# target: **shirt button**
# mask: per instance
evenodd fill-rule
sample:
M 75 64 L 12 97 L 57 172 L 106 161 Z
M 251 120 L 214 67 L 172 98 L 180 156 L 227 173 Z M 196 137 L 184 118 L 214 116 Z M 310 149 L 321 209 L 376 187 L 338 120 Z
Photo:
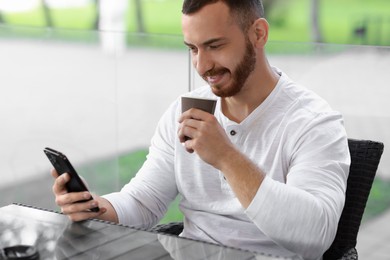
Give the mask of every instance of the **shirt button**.
M 231 136 L 234 136 L 238 133 L 234 130 L 231 130 L 230 133 Z

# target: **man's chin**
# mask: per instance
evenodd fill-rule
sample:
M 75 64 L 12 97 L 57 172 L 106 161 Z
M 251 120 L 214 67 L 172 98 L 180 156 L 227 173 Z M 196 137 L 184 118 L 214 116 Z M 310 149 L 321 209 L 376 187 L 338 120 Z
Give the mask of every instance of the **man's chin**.
M 229 88 L 223 88 L 219 85 L 210 85 L 212 92 L 217 96 L 222 98 L 231 97 L 237 94 L 240 90 L 241 89 Z
M 212 91 L 215 95 L 220 97 L 224 97 L 224 92 L 221 87 L 222 86 L 216 85 L 210 85 Z

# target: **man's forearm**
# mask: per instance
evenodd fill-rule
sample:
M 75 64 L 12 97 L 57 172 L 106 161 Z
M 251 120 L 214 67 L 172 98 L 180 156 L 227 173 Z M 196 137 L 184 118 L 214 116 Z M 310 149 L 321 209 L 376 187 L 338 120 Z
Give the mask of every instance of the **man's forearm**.
M 223 174 L 231 187 L 233 191 L 244 208 L 247 208 L 250 204 L 255 196 L 264 178 L 264 175 L 258 167 L 244 155 L 239 152 L 240 151 L 234 149 L 228 152 L 225 157 L 221 160 L 220 169 Z

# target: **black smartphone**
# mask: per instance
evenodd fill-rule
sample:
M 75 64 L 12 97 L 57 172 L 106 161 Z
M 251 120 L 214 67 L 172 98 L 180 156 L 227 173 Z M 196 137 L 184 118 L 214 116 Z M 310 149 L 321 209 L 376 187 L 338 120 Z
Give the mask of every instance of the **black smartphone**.
M 67 157 L 62 153 L 50 148 L 46 147 L 44 150 L 44 152 L 59 175 L 67 172 L 70 176 L 70 180 L 66 183 L 66 187 L 68 192 L 77 192 L 88 191 L 88 190 L 84 183 L 71 164 Z M 98 212 L 100 208 L 96 207 L 89 210 L 94 212 Z M 92 197 L 87 200 L 78 201 L 80 202 L 84 202 L 92 199 Z

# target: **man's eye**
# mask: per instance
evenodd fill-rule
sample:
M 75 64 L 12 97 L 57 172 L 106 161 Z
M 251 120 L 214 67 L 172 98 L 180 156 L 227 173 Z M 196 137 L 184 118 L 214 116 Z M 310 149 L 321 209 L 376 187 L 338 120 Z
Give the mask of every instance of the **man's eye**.
M 189 51 L 192 53 L 197 53 L 197 48 L 193 47 L 189 47 Z
M 224 44 L 212 44 L 214 45 L 210 45 L 207 47 L 211 50 L 221 49 Z

